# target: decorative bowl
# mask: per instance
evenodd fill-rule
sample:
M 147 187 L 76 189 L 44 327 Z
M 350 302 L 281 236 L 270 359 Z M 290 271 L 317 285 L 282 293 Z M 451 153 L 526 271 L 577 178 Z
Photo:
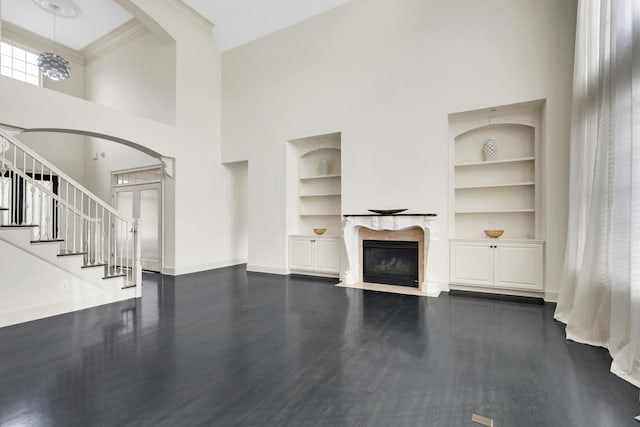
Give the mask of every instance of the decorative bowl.
M 325 228 L 314 228 L 313 230 L 315 234 L 320 235 L 324 234 L 325 233 L 327 229 Z
M 504 232 L 504 230 L 484 230 L 485 235 L 490 238 L 498 238 L 502 236 Z
M 369 211 L 375 213 L 383 215 L 391 215 L 406 211 L 408 209 L 390 209 L 386 210 L 374 209 L 369 209 Z

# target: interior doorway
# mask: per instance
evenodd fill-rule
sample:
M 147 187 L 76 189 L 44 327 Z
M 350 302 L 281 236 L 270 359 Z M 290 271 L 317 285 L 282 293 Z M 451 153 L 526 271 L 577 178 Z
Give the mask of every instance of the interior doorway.
M 162 272 L 162 251 L 163 221 L 162 217 L 163 195 L 163 180 L 162 166 L 154 166 L 145 168 L 131 169 L 124 171 L 116 171 L 112 173 L 112 189 L 113 203 L 118 213 L 128 218 L 140 218 L 141 251 L 142 269 L 157 272 Z

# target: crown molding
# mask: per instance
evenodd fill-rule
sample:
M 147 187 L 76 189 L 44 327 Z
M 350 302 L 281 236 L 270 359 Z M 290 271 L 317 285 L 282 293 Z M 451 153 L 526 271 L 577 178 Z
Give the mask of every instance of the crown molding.
M 14 43 L 20 47 L 41 52 L 51 52 L 53 41 L 47 38 L 27 30 L 7 21 L 2 20 L 1 29 L 1 38 Z M 85 65 L 85 59 L 81 52 L 56 42 L 56 53 L 60 55 L 70 62 L 81 65 Z
M 131 41 L 147 32 L 147 29 L 141 22 L 134 18 L 121 25 L 85 47 L 80 51 L 87 61 L 95 60 Z
M 214 24 L 188 5 L 182 0 L 167 0 L 167 2 L 180 12 L 198 27 L 212 35 L 213 33 Z

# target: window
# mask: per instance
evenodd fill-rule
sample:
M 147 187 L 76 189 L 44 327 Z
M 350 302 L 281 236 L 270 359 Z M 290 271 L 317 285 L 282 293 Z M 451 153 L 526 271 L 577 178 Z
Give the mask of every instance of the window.
M 9 77 L 38 86 L 40 86 L 41 80 L 37 62 L 38 55 L 21 48 L 12 45 L 5 42 L 0 42 L 0 74 Z

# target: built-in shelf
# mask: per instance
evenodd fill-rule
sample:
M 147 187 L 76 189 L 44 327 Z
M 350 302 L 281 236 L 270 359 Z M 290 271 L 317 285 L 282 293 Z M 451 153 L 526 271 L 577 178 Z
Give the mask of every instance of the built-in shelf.
M 301 182 L 302 181 L 309 180 L 316 180 L 332 178 L 339 178 L 342 176 L 338 174 L 331 174 L 329 175 L 322 175 L 316 176 L 300 177 Z
M 475 189 L 490 188 L 508 187 L 529 186 L 534 186 L 536 182 L 518 182 L 516 183 L 512 183 L 492 184 L 480 185 L 458 186 L 454 188 L 457 190 Z
M 327 233 L 318 239 L 324 238 L 325 242 L 316 249 L 321 250 L 327 249 L 322 245 L 333 238 L 340 236 L 342 231 L 342 221 L 341 216 L 342 210 L 341 195 L 342 191 L 341 168 L 341 133 L 336 133 L 327 134 L 305 137 L 291 140 L 287 150 L 288 162 L 288 180 L 287 197 L 288 209 L 293 215 L 289 216 L 287 220 L 288 225 L 287 229 L 290 239 L 295 240 L 304 235 L 307 243 L 303 245 L 296 243 L 292 246 L 294 251 L 309 249 L 306 245 L 313 235 L 313 230 L 319 228 L 325 228 Z M 296 262 L 291 261 L 291 267 L 301 260 L 296 258 Z M 336 253 L 340 254 L 340 244 Z M 317 265 L 319 273 L 321 268 Z
M 457 211 L 454 213 L 459 214 L 481 214 L 502 213 L 531 213 L 535 212 L 535 209 L 524 209 L 502 210 L 492 210 L 486 209 L 488 210 L 471 210 Z
M 519 162 L 533 161 L 536 159 L 533 157 L 519 157 L 521 158 L 504 159 L 500 160 L 488 161 L 473 162 L 456 164 L 455 167 L 481 166 L 482 165 L 494 165 L 499 164 Z
M 450 179 L 450 221 L 449 284 L 454 289 L 476 287 L 479 291 L 491 288 L 491 293 L 527 293 L 538 294 L 544 290 L 544 241 L 544 212 L 540 211 L 541 205 L 541 112 L 544 103 L 539 100 L 525 103 L 453 114 L 449 116 L 451 152 Z M 488 238 L 483 230 L 504 230 L 499 239 Z M 497 151 L 485 150 L 490 140 Z
M 298 197 L 302 198 L 321 197 L 338 197 L 342 195 L 339 193 L 328 193 L 326 194 L 302 194 Z

